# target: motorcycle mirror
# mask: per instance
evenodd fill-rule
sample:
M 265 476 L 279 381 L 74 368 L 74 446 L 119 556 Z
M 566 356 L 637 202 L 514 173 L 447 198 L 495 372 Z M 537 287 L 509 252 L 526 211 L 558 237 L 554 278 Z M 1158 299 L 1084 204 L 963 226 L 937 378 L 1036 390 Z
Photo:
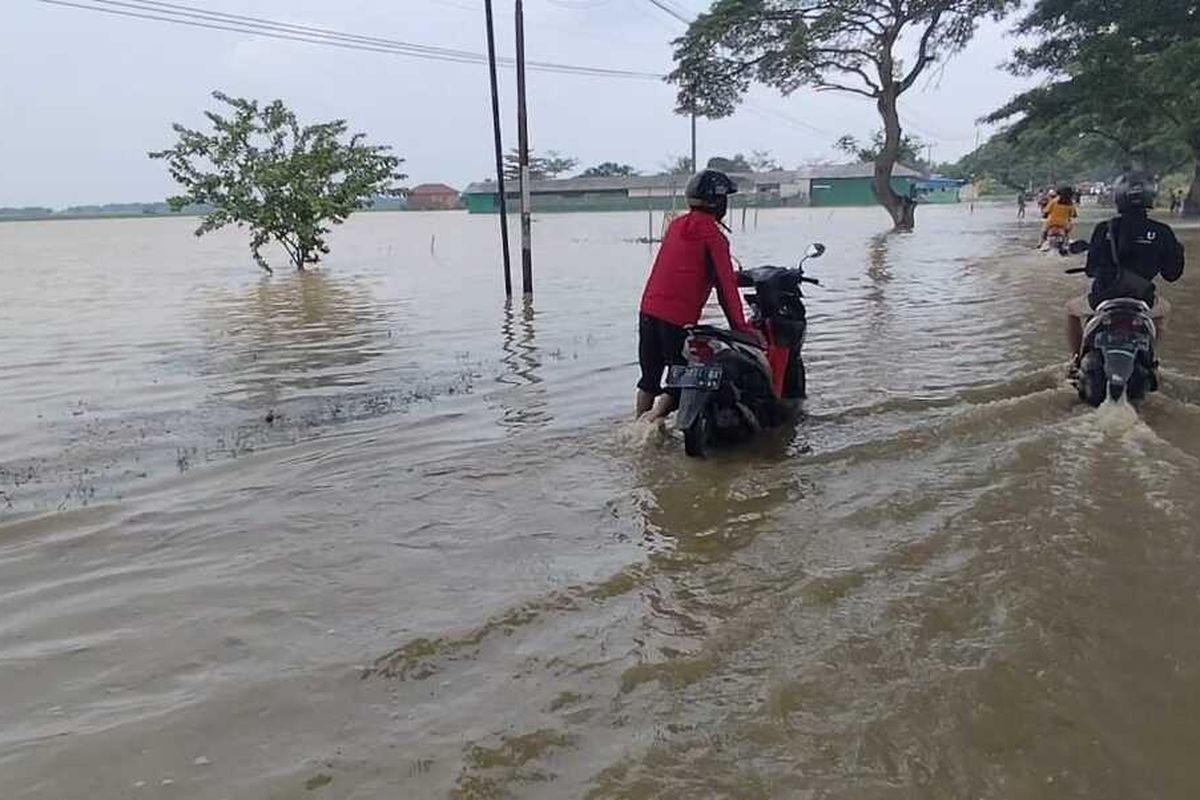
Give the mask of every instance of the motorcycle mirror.
M 1089 243 L 1085 240 L 1079 239 L 1070 242 L 1066 250 L 1071 254 L 1077 255 L 1087 252 L 1090 247 Z
M 819 258 L 826 251 L 826 246 L 822 243 L 812 243 L 807 249 L 805 254 L 806 258 Z

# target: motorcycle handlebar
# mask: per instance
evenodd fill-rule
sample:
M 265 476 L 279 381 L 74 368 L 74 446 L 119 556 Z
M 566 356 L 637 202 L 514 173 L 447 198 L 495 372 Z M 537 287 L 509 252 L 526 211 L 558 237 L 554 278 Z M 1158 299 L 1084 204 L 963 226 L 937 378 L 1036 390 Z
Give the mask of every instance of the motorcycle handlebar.
M 802 282 L 820 286 L 820 280 L 816 279 L 803 276 L 800 279 Z
M 1085 273 L 1086 269 L 1082 267 L 1077 268 L 1072 268 L 1064 270 L 1064 274 L 1080 274 Z

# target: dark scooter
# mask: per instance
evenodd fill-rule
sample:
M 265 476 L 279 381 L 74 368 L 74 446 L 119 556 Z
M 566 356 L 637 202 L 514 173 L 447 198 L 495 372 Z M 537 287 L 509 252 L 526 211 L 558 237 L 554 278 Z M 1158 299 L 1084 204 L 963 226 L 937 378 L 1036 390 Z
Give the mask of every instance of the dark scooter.
M 1138 401 L 1159 388 L 1158 363 L 1155 353 L 1157 330 L 1148 304 L 1136 298 L 1117 298 L 1100 303 L 1084 329 L 1082 356 L 1072 379 L 1081 400 L 1093 407 L 1099 407 L 1108 399 L 1118 401 L 1125 397 L 1132 401 Z M 1071 242 L 1070 251 L 1076 253 L 1087 250 L 1087 242 Z M 1065 270 L 1069 274 L 1083 273 L 1083 268 Z
M 665 386 L 681 391 L 675 426 L 684 432 L 685 451 L 689 456 L 702 457 L 714 446 L 744 442 L 763 429 L 779 425 L 792 415 L 800 400 L 806 397 L 806 376 L 801 351 L 806 332 L 806 314 L 801 287 L 804 283 L 819 285 L 818 280 L 804 276 L 804 263 L 825 253 L 824 244 L 812 244 L 796 268 L 765 266 L 738 272 L 738 287 L 754 289 L 745 299 L 751 310 L 750 321 L 763 338 L 707 325 L 690 326 L 684 349 L 687 365 L 671 366 Z

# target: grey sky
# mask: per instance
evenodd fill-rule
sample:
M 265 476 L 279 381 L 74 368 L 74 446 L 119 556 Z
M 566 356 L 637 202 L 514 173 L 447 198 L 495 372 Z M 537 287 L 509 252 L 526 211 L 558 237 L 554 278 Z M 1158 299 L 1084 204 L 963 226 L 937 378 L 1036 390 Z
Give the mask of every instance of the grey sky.
M 264 99 L 283 98 L 308 122 L 343 116 L 375 142 L 391 144 L 405 160 L 411 183 L 439 180 L 460 187 L 493 171 L 486 68 L 333 48 L 105 15 L 26 0 L 5 0 L 5 35 L 0 57 L 0 205 L 52 205 L 159 199 L 174 188 L 161 163 L 148 161 L 145 152 L 171 143 L 170 123 L 200 124 L 212 89 Z M 577 156 L 584 166 L 611 159 L 652 171 L 688 148 L 688 121 L 673 114 L 673 88 L 661 82 L 529 73 L 529 112 L 533 147 Z M 527 52 L 530 59 L 655 72 L 670 70 L 672 40 L 684 27 L 646 0 L 526 0 Z M 789 167 L 814 158 L 835 158 L 830 146 L 844 132 L 866 137 L 879 126 L 873 106 L 866 99 L 804 90 L 786 99 L 760 86 L 733 119 L 700 123 L 700 157 L 765 148 Z M 484 52 L 482 0 L 178 0 L 194 6 L 419 43 Z M 976 119 L 1028 84 L 998 68 L 1014 46 L 1002 26 L 985 22 L 974 44 L 901 100 L 907 130 L 934 144 L 936 159 L 954 158 L 973 148 Z M 502 78 L 506 147 L 515 143 L 514 82 L 506 70 Z M 511 54 L 512 0 L 495 0 L 501 54 Z M 678 6 L 699 12 L 705 0 L 677 0 Z

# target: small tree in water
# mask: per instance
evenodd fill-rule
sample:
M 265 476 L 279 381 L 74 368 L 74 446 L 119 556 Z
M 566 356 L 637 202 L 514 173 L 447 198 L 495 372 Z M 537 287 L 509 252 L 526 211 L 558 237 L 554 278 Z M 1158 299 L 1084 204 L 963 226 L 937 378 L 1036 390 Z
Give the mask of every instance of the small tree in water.
M 329 252 L 325 239 L 332 225 L 342 223 L 353 211 L 368 207 L 373 197 L 399 194 L 392 182 L 406 177 L 396 171 L 403 160 L 390 154 L 388 147 L 367 145 L 361 132 L 343 140 L 348 128 L 344 119 L 301 127 L 294 113 L 277 100 L 261 108 L 257 102 L 216 92 L 212 95 L 232 111 L 228 117 L 214 111 L 205 112 L 213 127 L 209 134 L 176 124 L 172 125 L 180 140 L 173 148 L 148 154 L 153 159 L 166 159 L 171 175 L 186 191 L 167 200 L 174 211 L 195 203 L 213 207 L 195 232 L 198 237 L 231 223 L 251 229 L 251 250 L 256 263 L 268 272 L 272 271 L 259 250 L 272 239 L 280 244 L 299 271 Z
M 883 138 L 874 165 L 874 187 L 879 203 L 887 209 L 897 229 L 908 230 L 914 226 L 913 203 L 892 190 L 891 176 L 904 142 L 897 102 L 932 63 L 963 48 L 971 38 L 980 19 L 989 14 L 997 16 L 1018 4 L 1017 0 L 715 0 L 709 12 L 699 16 L 676 43 L 677 67 L 670 79 L 679 86 L 679 111 L 716 118 L 730 115 L 754 80 L 788 93 L 804 87 L 855 94 L 874 101 L 883 123 Z

